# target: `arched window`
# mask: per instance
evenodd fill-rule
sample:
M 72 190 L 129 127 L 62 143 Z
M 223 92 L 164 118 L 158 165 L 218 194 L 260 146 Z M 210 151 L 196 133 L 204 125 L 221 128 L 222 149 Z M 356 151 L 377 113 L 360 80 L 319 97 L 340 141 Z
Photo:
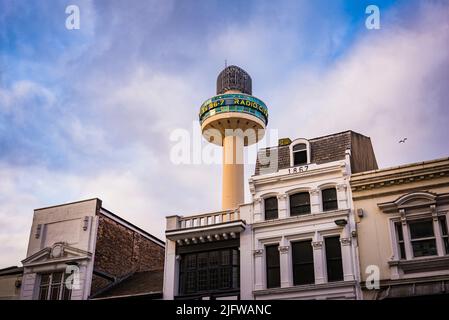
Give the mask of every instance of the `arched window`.
M 273 196 L 275 197 L 270 197 L 265 199 L 264 202 L 265 216 L 265 220 L 276 219 L 278 218 L 278 204 L 277 197 Z
M 307 145 L 304 143 L 299 143 L 295 145 L 294 145 L 292 149 L 293 159 L 293 164 L 294 166 L 306 164 L 308 163 L 307 150 Z
M 322 191 L 322 195 L 323 211 L 337 210 L 338 209 L 337 196 L 336 190 L 333 186 L 332 188 L 323 189 Z
M 290 197 L 290 216 L 294 216 L 298 215 L 309 214 L 310 212 L 310 196 L 308 192 L 303 192 L 299 193 L 293 194 Z

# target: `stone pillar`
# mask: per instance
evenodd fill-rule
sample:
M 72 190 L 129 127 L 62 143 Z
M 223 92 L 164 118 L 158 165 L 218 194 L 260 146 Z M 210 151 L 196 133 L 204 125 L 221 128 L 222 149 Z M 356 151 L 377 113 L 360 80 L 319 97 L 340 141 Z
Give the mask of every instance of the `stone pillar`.
M 445 251 L 444 243 L 442 238 L 441 229 L 435 205 L 431 205 L 432 216 L 433 226 L 434 231 L 436 240 L 437 252 L 438 256 L 443 256 L 446 254 Z
M 254 264 L 255 280 L 255 284 L 254 286 L 255 290 L 260 290 L 265 289 L 265 270 L 264 259 L 263 254 L 264 256 L 264 250 L 262 249 L 257 249 L 253 251 L 254 257 Z M 240 275 L 243 276 L 245 275 Z
M 323 250 L 323 241 L 321 237 L 315 237 L 315 238 L 312 242 L 313 251 L 314 265 L 315 284 L 319 284 L 324 283 L 326 282 L 325 269 L 325 264 Z
M 403 233 L 403 237 L 405 246 L 406 259 L 409 260 L 413 258 L 413 253 L 410 240 L 410 237 L 407 226 L 407 222 L 404 209 L 400 209 L 399 212 L 401 216 L 401 224 Z
M 164 279 L 163 280 L 163 300 L 173 300 L 174 296 L 178 294 L 179 274 L 179 257 L 176 256 L 176 242 L 172 240 L 167 239 L 165 249 Z
M 341 245 L 342 261 L 343 273 L 344 277 L 344 281 L 350 281 L 355 280 L 352 265 L 352 261 L 351 239 L 348 237 L 341 237 L 340 240 Z
M 262 203 L 263 199 L 261 198 L 255 198 L 254 201 L 254 222 L 264 221 L 264 215 Z
M 337 190 L 337 195 L 338 209 L 348 209 L 347 192 L 347 185 L 345 184 L 340 184 L 336 186 Z
M 320 193 L 319 189 L 313 189 L 309 191 L 310 197 L 311 211 L 312 215 L 314 213 L 318 213 L 321 211 L 320 204 L 320 196 L 319 198 Z
M 280 194 L 277 196 L 278 200 L 278 209 L 279 219 L 286 218 L 288 217 L 288 208 L 287 210 L 288 203 L 287 194 Z
M 292 274 L 291 256 L 289 253 L 289 249 L 290 247 L 286 241 L 284 240 L 280 246 L 278 248 L 280 255 L 280 275 L 281 287 L 283 288 L 292 286 L 293 281 L 292 280 Z

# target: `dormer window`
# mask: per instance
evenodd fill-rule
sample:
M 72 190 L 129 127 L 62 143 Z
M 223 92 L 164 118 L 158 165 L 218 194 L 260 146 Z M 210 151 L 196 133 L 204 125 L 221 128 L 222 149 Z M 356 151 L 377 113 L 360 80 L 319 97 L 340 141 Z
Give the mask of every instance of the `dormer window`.
M 305 165 L 309 163 L 310 163 L 310 145 L 308 141 L 308 140 L 301 138 L 296 140 L 290 144 L 290 159 L 291 157 L 290 165 L 293 166 L 298 166 Z
M 307 164 L 307 148 L 306 144 L 301 143 L 296 145 L 293 148 L 293 161 L 294 166 L 300 165 Z

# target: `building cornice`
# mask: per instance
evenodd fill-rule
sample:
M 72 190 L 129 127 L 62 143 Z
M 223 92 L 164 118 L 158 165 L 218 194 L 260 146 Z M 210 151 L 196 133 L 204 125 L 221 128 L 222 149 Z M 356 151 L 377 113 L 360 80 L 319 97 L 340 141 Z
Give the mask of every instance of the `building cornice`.
M 416 182 L 436 179 L 449 176 L 449 158 L 398 167 L 376 170 L 352 175 L 350 179 L 351 188 L 353 192 L 362 192 L 368 190 L 390 187 L 390 186 L 410 184 Z
M 252 228 L 255 229 L 276 226 L 298 222 L 306 222 L 315 221 L 317 222 L 321 220 L 335 219 L 339 218 L 348 217 L 349 213 L 349 209 L 343 209 L 345 210 L 340 210 L 323 212 L 296 216 L 279 219 L 270 220 L 252 223 Z

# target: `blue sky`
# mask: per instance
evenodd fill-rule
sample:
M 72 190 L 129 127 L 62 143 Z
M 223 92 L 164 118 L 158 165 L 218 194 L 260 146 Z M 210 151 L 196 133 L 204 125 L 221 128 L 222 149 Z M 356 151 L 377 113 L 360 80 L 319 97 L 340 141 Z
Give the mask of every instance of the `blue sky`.
M 175 165 L 170 162 L 170 133 L 179 128 L 190 130 L 197 125 L 197 112 L 202 102 L 215 93 L 215 78 L 225 63 L 239 65 L 252 75 L 254 94 L 266 102 L 270 112 L 269 128 L 278 130 L 279 137 L 308 138 L 351 129 L 371 137 L 380 167 L 384 167 L 448 156 L 449 40 L 448 1 L 250 1 L 20 1 L 0 0 L 0 252 L 0 267 L 17 264 L 24 258 L 34 208 L 94 197 L 102 198 L 104 206 L 159 237 L 163 236 L 165 215 L 188 214 L 220 209 L 221 165 Z M 365 29 L 365 7 L 370 4 L 378 5 L 381 13 L 381 27 L 378 31 Z M 67 31 L 65 7 L 72 4 L 79 5 L 81 29 Z M 254 167 L 248 164 L 245 178 L 251 177 Z M 398 145 L 397 141 L 406 136 L 407 144 Z

